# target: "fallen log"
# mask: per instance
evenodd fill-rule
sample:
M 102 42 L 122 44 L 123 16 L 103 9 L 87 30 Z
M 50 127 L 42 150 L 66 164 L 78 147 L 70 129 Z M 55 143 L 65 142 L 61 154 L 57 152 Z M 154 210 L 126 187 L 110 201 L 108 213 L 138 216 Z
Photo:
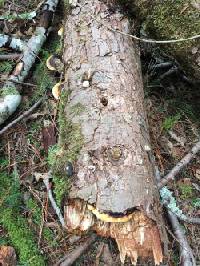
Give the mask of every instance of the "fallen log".
M 148 128 L 144 106 L 144 99 L 139 54 L 139 50 L 136 43 L 129 37 L 110 30 L 105 25 L 124 32 L 130 33 L 130 26 L 128 20 L 121 13 L 110 11 L 106 4 L 98 0 L 85 1 L 80 0 L 78 4 L 74 4 L 69 14 L 65 25 L 64 46 L 65 81 L 60 100 L 60 115 L 59 119 L 60 127 L 59 146 L 54 155 L 55 161 L 52 168 L 52 172 L 54 176 L 55 190 L 58 194 L 58 187 L 64 189 L 63 181 L 67 176 L 70 180 L 70 188 L 68 194 L 68 198 L 64 203 L 64 216 L 66 225 L 69 230 L 83 231 L 94 230 L 100 235 L 114 238 L 118 245 L 122 263 L 128 255 L 134 264 L 140 256 L 142 260 L 153 258 L 156 265 L 161 263 L 167 251 L 167 239 L 159 201 L 159 194 L 157 189 L 151 152 Z

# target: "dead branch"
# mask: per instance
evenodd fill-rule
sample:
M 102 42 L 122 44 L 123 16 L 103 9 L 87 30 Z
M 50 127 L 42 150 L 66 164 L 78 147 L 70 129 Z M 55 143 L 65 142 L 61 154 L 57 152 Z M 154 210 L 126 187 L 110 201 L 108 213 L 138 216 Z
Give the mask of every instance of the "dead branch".
M 57 215 L 62 226 L 65 227 L 65 224 L 64 219 L 60 210 L 56 203 L 56 202 L 53 197 L 52 191 L 49 183 L 49 179 L 51 178 L 51 172 L 49 172 L 43 179 L 43 181 L 47 189 L 49 199 L 53 208 Z
M 12 54 L 0 54 L 0 61 L 10 60 L 14 60 L 19 59 L 19 57 L 22 55 L 19 53 L 14 53 Z
M 181 263 L 179 263 L 183 266 L 196 266 L 196 262 L 194 257 L 193 252 L 189 245 L 184 233 L 179 223 L 177 218 L 172 212 L 168 211 L 168 216 L 172 226 L 173 231 L 179 243 L 180 249 L 180 259 Z
M 164 186 L 170 181 L 175 179 L 175 177 L 183 168 L 187 166 L 190 162 L 196 155 L 199 152 L 200 148 L 200 141 L 199 140 L 193 147 L 190 152 L 183 157 L 180 162 L 178 162 L 166 176 L 162 178 L 160 182 L 158 184 L 158 188 L 160 189 Z
M 14 50 L 23 51 L 27 44 L 27 43 L 19 38 L 17 38 L 13 36 L 4 34 L 0 34 L 0 48 L 4 47 L 6 48 L 10 48 Z
M 1 130 L 0 131 L 0 137 L 3 134 L 12 127 L 14 126 L 23 119 L 31 114 L 43 101 L 45 97 L 43 97 L 35 103 L 30 109 L 26 111 L 16 119 L 10 123 Z
M 172 226 L 173 231 L 179 243 L 180 247 L 180 256 L 182 264 L 180 265 L 185 266 L 196 266 L 196 262 L 194 256 L 193 257 L 193 252 L 189 245 L 189 244 L 180 225 L 176 215 L 168 208 L 167 208 L 168 216 Z M 158 182 L 161 179 L 159 170 L 156 167 L 156 176 Z M 165 187 L 160 190 L 161 191 L 166 188 Z M 162 192 L 160 192 L 161 196 L 162 198 Z M 168 206 L 164 206 L 166 207 Z
M 63 257 L 56 265 L 57 266 L 69 266 L 73 264 L 89 247 L 92 243 L 96 240 L 97 236 L 93 234 L 92 236 L 87 239 L 84 243 L 79 246 L 74 250 L 68 254 Z
M 56 9 L 57 3 L 58 5 L 58 0 L 47 0 L 43 7 L 42 13 L 39 24 L 36 28 L 35 34 L 31 37 L 26 46 L 23 50 L 23 55 L 16 67 L 14 71 L 5 83 L 2 89 L 0 105 L 0 124 L 4 123 L 7 118 L 13 113 L 15 112 L 21 101 L 21 96 L 19 93 L 15 84 L 15 81 L 19 82 L 23 82 L 25 78 L 26 78 L 28 74 L 30 69 L 34 63 L 37 56 L 48 35 L 50 26 L 53 18 L 53 15 Z

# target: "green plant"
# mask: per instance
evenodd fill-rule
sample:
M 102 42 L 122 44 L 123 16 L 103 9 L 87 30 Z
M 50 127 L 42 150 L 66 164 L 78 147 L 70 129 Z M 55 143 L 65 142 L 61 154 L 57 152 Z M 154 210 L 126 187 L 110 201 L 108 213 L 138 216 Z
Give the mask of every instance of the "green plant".
M 181 116 L 180 114 L 176 114 L 175 116 L 171 116 L 166 118 L 165 119 L 162 126 L 162 129 L 166 131 L 171 130 L 176 123 L 180 120 Z
M 0 0 L 0 8 L 4 6 L 4 0 Z
M 38 232 L 40 229 L 41 224 L 42 220 L 42 208 L 39 208 L 35 200 L 31 198 L 29 198 L 26 202 L 26 206 L 29 212 L 29 216 L 31 217 L 31 221 L 36 225 L 37 229 Z M 53 246 L 58 246 L 58 244 L 52 231 L 48 228 L 44 227 L 42 232 L 42 236 L 45 241 L 47 241 L 48 245 L 48 246 L 55 247 Z
M 195 198 L 197 199 L 192 200 L 192 203 L 193 207 L 198 208 L 200 208 L 200 198 Z
M 180 198 L 184 200 L 187 199 L 191 198 L 193 195 L 193 187 L 191 185 L 185 184 L 179 184 L 180 194 L 181 192 Z
M 4 62 L 0 62 L 0 72 L 3 73 L 10 73 L 12 69 L 14 64 L 11 63 L 7 61 L 2 61 Z M 0 4 L 1 6 L 1 1 Z

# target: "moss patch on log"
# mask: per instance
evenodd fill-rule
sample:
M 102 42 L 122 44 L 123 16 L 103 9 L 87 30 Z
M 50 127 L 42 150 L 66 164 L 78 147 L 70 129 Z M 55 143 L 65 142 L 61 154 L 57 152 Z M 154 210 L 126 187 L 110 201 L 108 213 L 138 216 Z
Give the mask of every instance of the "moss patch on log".
M 68 100 L 70 94 L 70 90 L 64 90 L 61 96 L 59 110 L 59 117 L 58 121 L 59 125 L 59 140 L 58 144 L 50 149 L 48 159 L 50 165 L 52 169 L 53 174 L 54 186 L 54 190 L 56 197 L 57 203 L 60 205 L 64 196 L 66 196 L 70 185 L 70 178 L 67 172 L 67 167 L 68 163 L 71 163 L 73 167 L 73 165 L 76 160 L 83 145 L 83 136 L 81 132 L 81 128 L 79 124 L 76 124 L 72 122 L 69 116 L 78 115 L 84 110 L 84 106 L 80 104 L 75 104 L 71 109 L 68 117 L 65 110 Z

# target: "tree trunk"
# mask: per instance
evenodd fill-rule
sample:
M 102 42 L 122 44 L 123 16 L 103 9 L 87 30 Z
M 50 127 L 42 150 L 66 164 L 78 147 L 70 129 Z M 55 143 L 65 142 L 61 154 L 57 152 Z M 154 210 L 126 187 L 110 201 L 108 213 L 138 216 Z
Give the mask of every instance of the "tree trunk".
M 179 39 L 184 38 L 188 38 L 192 36 L 199 35 L 200 31 L 200 0 L 189 0 L 179 1 L 169 0 L 165 1 L 161 0 L 156 0 L 152 1 L 146 0 L 136 0 L 134 1 L 129 1 L 130 7 L 137 6 L 139 13 L 138 18 L 144 21 L 145 28 L 149 34 L 151 38 L 162 40 Z M 186 72 L 193 78 L 200 80 L 200 38 L 192 40 L 170 44 L 161 45 L 161 49 L 162 48 L 174 57 L 181 65 Z
M 111 11 L 102 1 L 96 0 L 85 1 L 81 0 L 71 10 L 65 25 L 64 47 L 65 81 L 61 98 L 59 151 L 57 151 L 54 175 L 62 174 L 64 168 L 67 172 L 67 176 L 71 176 L 73 167 L 73 175 L 67 201 L 65 205 L 65 219 L 68 229 L 85 231 L 89 229 L 96 230 L 99 235 L 115 238 L 119 248 L 122 262 L 128 254 L 133 263 L 137 263 L 137 258 L 148 259 L 152 257 L 157 265 L 163 261 L 163 244 L 167 244 L 167 239 L 162 218 L 160 212 L 159 195 L 155 180 L 148 129 L 144 107 L 144 99 L 138 47 L 130 38 L 118 33 L 109 30 L 108 27 L 129 33 L 130 26 L 128 21 L 121 13 Z

